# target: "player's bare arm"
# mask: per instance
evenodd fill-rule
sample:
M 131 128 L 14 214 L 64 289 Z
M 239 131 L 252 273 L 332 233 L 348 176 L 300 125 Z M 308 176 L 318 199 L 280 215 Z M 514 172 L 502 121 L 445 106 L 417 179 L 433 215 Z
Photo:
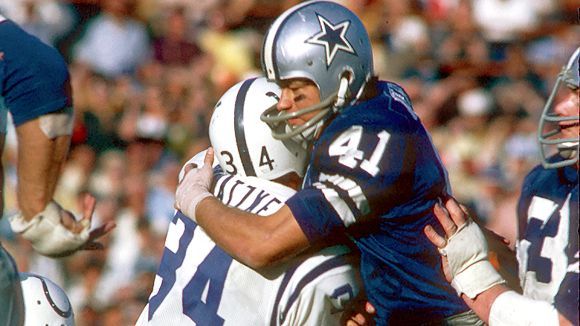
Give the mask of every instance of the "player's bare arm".
M 18 126 L 16 130 L 19 142 L 18 179 L 18 198 L 20 214 L 10 218 L 14 230 L 30 240 L 37 251 L 45 255 L 58 257 L 70 255 L 78 250 L 90 250 L 102 248 L 102 244 L 98 243 L 97 239 L 111 231 L 116 226 L 112 220 L 94 229 L 91 229 L 92 216 L 95 208 L 96 202 L 95 198 L 89 195 L 83 200 L 82 217 L 77 220 L 73 214 L 59 205 L 53 198 L 59 175 L 63 165 L 66 161 L 70 140 L 70 135 L 58 135 L 54 137 L 47 136 L 41 128 L 39 119 L 35 119 Z M 51 216 L 63 229 L 55 227 L 49 232 L 39 226 L 41 219 L 35 218 L 40 215 L 47 217 Z
M 19 152 L 18 169 L 20 172 L 18 175 L 18 197 L 19 207 L 23 216 L 28 220 L 43 210 L 53 196 L 59 175 L 65 162 L 69 147 L 70 139 L 70 135 L 62 135 L 52 138 L 47 137 L 40 128 L 40 122 L 38 118 L 27 122 L 17 127 L 16 130 L 20 144 L 18 147 Z
M 208 197 L 201 202 L 196 211 L 196 220 L 220 247 L 243 263 L 255 269 L 265 267 L 283 261 L 296 255 L 308 247 L 309 243 L 292 214 L 288 206 L 283 206 L 278 212 L 266 217 L 261 217 L 236 209 L 225 206 L 216 197 Z
M 211 195 L 208 189 L 211 184 L 213 156 L 213 149 L 210 148 L 206 155 L 203 167 L 188 171 L 178 188 L 176 195 L 176 207 L 189 217 L 195 220 L 219 246 L 239 261 L 255 269 L 261 268 L 284 261 L 298 254 L 310 246 L 305 235 L 295 219 L 290 209 L 285 205 L 275 213 L 265 217 L 252 214 L 225 205 Z

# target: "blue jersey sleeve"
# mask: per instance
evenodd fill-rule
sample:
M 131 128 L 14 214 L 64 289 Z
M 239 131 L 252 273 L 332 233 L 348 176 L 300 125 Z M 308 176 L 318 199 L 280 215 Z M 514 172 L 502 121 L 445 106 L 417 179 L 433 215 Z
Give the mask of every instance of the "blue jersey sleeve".
M 304 184 L 305 188 L 289 199 L 287 203 L 307 237 L 312 241 L 329 236 L 338 230 L 347 228 L 355 224 L 366 223 L 379 216 L 388 223 L 388 219 L 422 214 L 434 204 L 430 199 L 434 200 L 443 193 L 446 186 L 446 174 L 423 126 L 403 101 L 396 101 L 393 97 L 383 96 L 357 106 L 346 109 L 328 127 L 314 146 L 312 159 Z
M 0 98 L 11 113 L 16 126 L 44 114 L 57 111 L 72 106 L 72 95 L 68 68 L 63 58 L 57 50 L 43 43 L 35 37 L 27 33 L 8 19 L 0 23 Z

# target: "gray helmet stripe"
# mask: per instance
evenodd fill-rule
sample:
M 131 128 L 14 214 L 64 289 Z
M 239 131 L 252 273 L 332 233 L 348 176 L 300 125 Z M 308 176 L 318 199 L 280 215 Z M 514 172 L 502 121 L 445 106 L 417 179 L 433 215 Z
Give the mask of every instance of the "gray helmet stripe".
M 263 45 L 262 50 L 262 63 L 263 69 L 266 74 L 266 77 L 270 80 L 274 80 L 276 79 L 274 66 L 273 63 L 274 62 L 273 58 L 275 55 L 275 49 L 273 49 L 273 40 L 275 33 L 271 28 L 266 35 Z
M 29 277 L 34 277 L 39 279 L 42 284 L 43 292 L 52 309 L 60 316 L 64 318 L 67 318 L 71 316 L 73 312 L 69 302 L 69 305 L 68 310 L 64 311 L 61 310 L 56 304 L 52 298 L 52 297 L 48 289 L 48 287 L 44 279 L 35 275 L 29 275 Z
M 234 131 L 238 150 L 240 158 L 244 171 L 247 176 L 257 176 L 250 157 L 245 135 L 244 124 L 244 105 L 248 91 L 251 85 L 257 78 L 252 78 L 247 80 L 241 85 L 236 97 L 234 111 Z
M 262 62 L 263 68 L 266 74 L 267 79 L 272 80 L 277 80 L 279 77 L 278 69 L 275 65 L 276 59 L 276 48 L 274 48 L 275 41 L 279 36 L 278 32 L 285 23 L 290 15 L 302 8 L 313 3 L 320 2 L 318 1 L 308 1 L 294 7 L 293 10 L 289 10 L 281 15 L 272 25 L 269 29 L 267 34 L 264 40 L 262 51 Z

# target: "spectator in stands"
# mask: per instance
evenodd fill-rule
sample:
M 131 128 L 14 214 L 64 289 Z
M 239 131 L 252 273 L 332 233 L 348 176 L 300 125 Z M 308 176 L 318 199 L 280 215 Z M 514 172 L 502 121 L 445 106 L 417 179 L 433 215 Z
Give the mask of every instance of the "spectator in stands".
M 168 15 L 163 21 L 163 29 L 161 35 L 153 40 L 154 59 L 162 64 L 171 66 L 176 65 L 188 65 L 200 54 L 201 50 L 193 40 L 193 38 L 189 33 L 188 27 L 189 23 L 182 7 L 171 8 Z
M 132 17 L 135 0 L 103 0 L 102 11 L 87 27 L 85 34 L 81 37 L 74 50 L 73 57 L 74 61 L 86 64 L 97 73 L 112 78 L 125 74 L 134 74 L 139 66 L 148 60 L 150 56 L 150 41 L 145 24 Z

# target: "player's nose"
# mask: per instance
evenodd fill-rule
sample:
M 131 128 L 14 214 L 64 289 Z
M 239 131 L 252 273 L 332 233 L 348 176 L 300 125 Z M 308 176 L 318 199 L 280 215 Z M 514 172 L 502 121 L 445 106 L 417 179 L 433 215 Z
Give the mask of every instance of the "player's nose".
M 286 88 L 283 88 L 281 92 L 280 100 L 278 102 L 277 107 L 278 111 L 288 110 L 292 107 L 294 103 L 293 99 L 293 95 L 291 90 Z

